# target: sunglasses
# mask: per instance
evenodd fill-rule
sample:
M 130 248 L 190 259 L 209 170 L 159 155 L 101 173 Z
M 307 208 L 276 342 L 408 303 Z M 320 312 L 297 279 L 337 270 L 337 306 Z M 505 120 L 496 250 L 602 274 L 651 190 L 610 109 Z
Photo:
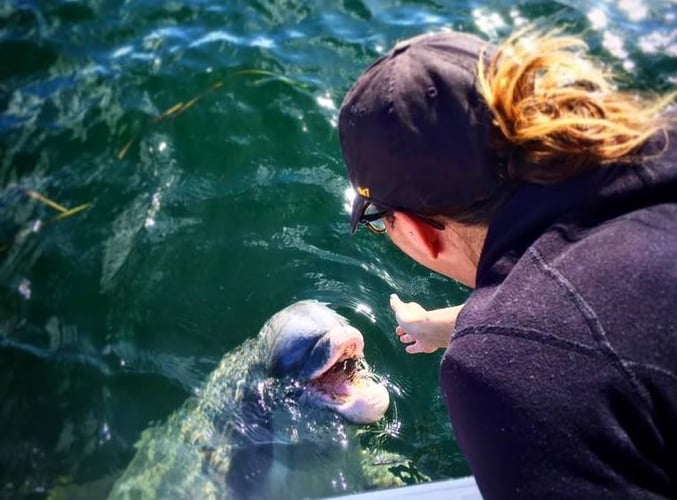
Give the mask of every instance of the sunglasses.
M 359 219 L 359 223 L 367 227 L 372 232 L 376 234 L 382 234 L 386 232 L 385 223 L 385 217 L 391 214 L 393 211 L 382 208 L 376 205 L 371 202 L 367 202 L 363 209 Z
M 376 234 L 382 234 L 386 232 L 385 222 L 385 218 L 393 213 L 394 210 L 383 208 L 369 201 L 364 207 L 359 219 L 359 223 L 367 227 L 372 232 Z M 410 215 L 433 227 L 438 230 L 444 230 L 445 226 L 440 222 L 431 218 L 417 214 L 413 214 L 406 212 Z

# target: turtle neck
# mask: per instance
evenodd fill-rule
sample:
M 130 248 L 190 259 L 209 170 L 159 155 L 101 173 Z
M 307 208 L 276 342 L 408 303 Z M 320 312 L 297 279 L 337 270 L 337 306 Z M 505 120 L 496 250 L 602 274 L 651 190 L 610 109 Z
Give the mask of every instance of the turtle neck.
M 665 137 L 660 136 L 647 143 L 640 154 L 650 160 L 634 164 L 616 164 L 586 172 L 563 182 L 549 185 L 533 184 L 522 184 L 514 192 L 498 210 L 490 225 L 478 265 L 476 288 L 491 286 L 501 282 L 530 245 L 550 227 L 555 224 L 567 224 L 583 228 L 600 223 L 636 209 L 666 201 L 673 202 L 677 200 L 677 147 L 661 155 L 665 142 Z M 677 133 L 673 133 L 667 138 L 670 142 L 677 141 Z

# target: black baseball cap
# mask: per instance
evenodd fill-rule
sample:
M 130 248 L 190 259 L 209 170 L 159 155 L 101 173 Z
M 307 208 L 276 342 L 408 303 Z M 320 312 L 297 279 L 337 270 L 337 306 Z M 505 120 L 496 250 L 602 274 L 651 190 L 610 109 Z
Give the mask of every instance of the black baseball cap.
M 355 231 L 366 204 L 370 202 L 385 208 L 423 215 L 434 215 L 465 207 L 489 196 L 494 190 L 498 181 L 495 155 L 490 146 L 491 114 L 476 88 L 479 57 L 490 57 L 495 50 L 494 46 L 473 35 L 457 32 L 443 32 L 423 35 L 402 41 L 365 70 L 347 94 L 340 109 L 338 126 L 341 146 L 350 181 L 357 193 L 352 207 L 351 232 Z

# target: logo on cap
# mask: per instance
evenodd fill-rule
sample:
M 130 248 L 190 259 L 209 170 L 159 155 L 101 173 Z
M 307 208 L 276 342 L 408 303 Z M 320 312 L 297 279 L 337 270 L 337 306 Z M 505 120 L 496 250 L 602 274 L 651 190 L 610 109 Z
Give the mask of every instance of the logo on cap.
M 358 186 L 357 189 L 357 193 L 361 196 L 368 198 L 369 198 L 370 194 L 369 188 L 365 187 Z

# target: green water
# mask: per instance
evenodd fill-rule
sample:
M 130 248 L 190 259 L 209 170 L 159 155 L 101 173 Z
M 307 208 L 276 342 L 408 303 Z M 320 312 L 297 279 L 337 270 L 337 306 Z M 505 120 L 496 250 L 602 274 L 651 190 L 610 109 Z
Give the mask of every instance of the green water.
M 222 355 L 256 333 L 268 316 L 295 300 L 313 297 L 330 303 L 364 333 L 370 364 L 390 381 L 393 396 L 383 446 L 411 458 L 433 480 L 470 473 L 456 445 L 437 388 L 438 355 L 408 356 L 396 340 L 386 300 L 391 292 L 434 308 L 462 302 L 469 291 L 412 263 L 384 239 L 365 231 L 348 236 L 347 189 L 336 133 L 337 108 L 350 84 L 363 68 L 400 38 L 451 27 L 496 40 L 524 21 L 543 22 L 583 34 L 594 52 L 623 74 L 623 86 L 666 91 L 677 84 L 677 5 L 666 1 L 419 1 L 345 0 L 332 2 L 254 0 L 92 1 L 4 0 L 0 5 L 0 430 L 0 497 L 43 496 L 56 484 L 83 484 L 119 474 L 134 454 L 133 445 L 143 428 L 164 419 L 194 393 Z M 60 211 L 85 205 L 86 209 L 56 221 Z M 61 205 L 59 210 L 29 194 L 37 193 Z

